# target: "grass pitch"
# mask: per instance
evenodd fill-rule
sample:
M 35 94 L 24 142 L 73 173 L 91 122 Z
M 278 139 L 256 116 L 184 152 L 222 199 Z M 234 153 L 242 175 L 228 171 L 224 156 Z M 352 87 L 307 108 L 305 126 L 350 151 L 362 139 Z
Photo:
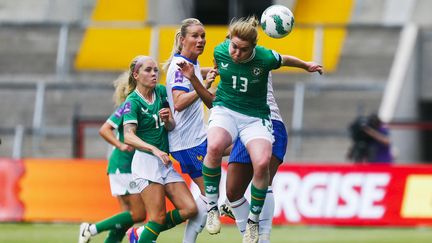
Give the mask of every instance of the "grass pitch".
M 272 231 L 271 242 L 274 243 L 419 243 L 432 242 L 432 228 L 343 228 L 323 227 L 275 226 Z M 79 224 L 60 224 L 2 223 L 0 226 L 0 243 L 62 243 L 77 242 Z M 198 243 L 222 243 L 241 242 L 241 238 L 237 230 L 234 226 L 228 226 L 224 225 L 220 234 L 211 236 L 205 230 L 198 237 Z M 158 239 L 158 243 L 171 243 L 182 242 L 184 224 L 162 233 Z M 103 233 L 91 239 L 93 243 L 102 243 L 107 233 Z M 122 242 L 127 242 L 126 237 Z

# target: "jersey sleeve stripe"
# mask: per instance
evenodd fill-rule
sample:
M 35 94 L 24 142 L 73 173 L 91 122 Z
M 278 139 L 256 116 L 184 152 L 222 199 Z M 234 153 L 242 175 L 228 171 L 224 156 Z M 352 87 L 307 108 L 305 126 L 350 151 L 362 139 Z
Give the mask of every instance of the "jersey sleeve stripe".
M 123 125 L 124 123 L 124 125 L 129 124 L 138 124 L 137 120 L 127 120 L 129 121 L 124 121 Z
M 188 88 L 180 86 L 175 86 L 171 88 L 173 89 L 171 90 L 179 90 L 187 92 L 191 91 L 188 89 Z
M 109 118 L 106 122 L 112 126 L 113 128 L 117 129 L 118 127 L 118 125 L 111 120 Z

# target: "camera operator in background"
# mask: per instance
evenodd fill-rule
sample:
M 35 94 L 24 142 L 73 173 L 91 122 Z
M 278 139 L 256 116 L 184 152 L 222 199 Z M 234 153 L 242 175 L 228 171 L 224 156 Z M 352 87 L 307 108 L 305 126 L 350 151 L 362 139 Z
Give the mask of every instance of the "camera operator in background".
M 389 163 L 393 161 L 390 148 L 389 129 L 383 125 L 377 114 L 374 113 L 367 117 L 360 116 L 353 121 L 350 126 L 349 129 L 353 143 L 348 152 L 348 158 L 356 163 L 367 162 Z

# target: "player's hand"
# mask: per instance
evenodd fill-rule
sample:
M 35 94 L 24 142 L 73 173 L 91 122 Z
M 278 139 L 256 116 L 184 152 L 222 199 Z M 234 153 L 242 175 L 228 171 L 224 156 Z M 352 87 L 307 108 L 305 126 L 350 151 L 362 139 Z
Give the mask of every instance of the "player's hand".
M 169 121 L 170 115 L 170 109 L 168 108 L 162 108 L 159 112 L 159 116 L 161 120 L 165 123 Z
M 154 155 L 158 157 L 163 163 L 164 165 L 168 167 L 172 162 L 170 159 L 169 155 L 166 153 L 158 149 L 154 149 L 156 150 L 152 151 Z
M 122 143 L 119 148 L 120 151 L 125 152 L 127 151 L 130 152 L 134 151 L 134 148 L 133 147 L 126 144 Z
M 182 62 L 177 63 L 177 65 L 179 68 L 178 70 L 182 72 L 183 76 L 191 80 L 194 75 L 195 75 L 194 68 L 193 64 L 189 62 L 185 61 L 180 61 Z
M 219 74 L 217 69 L 216 68 L 212 68 L 207 74 L 206 78 L 204 82 L 204 85 L 206 89 L 209 89 L 210 88 L 212 84 L 215 80 L 218 74 Z
M 306 68 L 307 71 L 310 72 L 318 72 L 321 76 L 323 73 L 323 69 L 322 65 L 316 64 L 318 63 L 310 62 L 306 62 L 307 67 Z

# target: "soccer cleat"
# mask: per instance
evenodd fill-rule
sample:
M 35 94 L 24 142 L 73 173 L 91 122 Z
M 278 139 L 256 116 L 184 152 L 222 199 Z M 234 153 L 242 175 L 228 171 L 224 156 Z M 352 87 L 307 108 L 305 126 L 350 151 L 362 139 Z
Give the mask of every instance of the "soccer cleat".
M 86 243 L 90 242 L 91 236 L 91 232 L 89 230 L 90 224 L 88 223 L 83 223 L 80 225 L 79 236 L 78 243 Z
M 137 233 L 137 229 L 134 227 L 130 227 L 132 228 L 129 228 L 127 232 L 127 236 L 129 240 L 129 243 L 138 243 L 139 239 L 139 237 Z
M 258 222 L 255 222 L 249 219 L 248 220 L 245 232 L 243 236 L 243 243 L 258 243 L 259 237 L 259 226 Z
M 235 217 L 230 206 L 226 204 L 222 204 L 219 208 L 221 216 L 225 216 L 231 218 L 231 219 L 235 220 Z
M 217 206 L 217 205 L 213 207 L 208 211 L 208 212 L 206 224 L 206 228 L 209 233 L 212 234 L 217 234 L 220 232 L 221 226 L 220 220 L 219 217 L 219 212 Z

